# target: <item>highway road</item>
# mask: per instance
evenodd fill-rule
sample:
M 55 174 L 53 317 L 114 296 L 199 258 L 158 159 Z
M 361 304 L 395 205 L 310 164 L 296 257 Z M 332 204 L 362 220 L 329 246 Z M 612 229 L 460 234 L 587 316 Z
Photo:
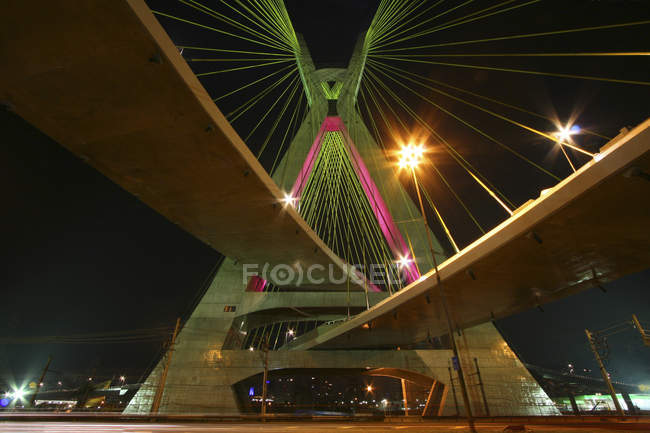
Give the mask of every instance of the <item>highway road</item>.
M 113 432 L 134 433 L 181 432 L 231 432 L 252 433 L 256 432 L 273 433 L 295 432 L 300 433 L 355 433 L 386 432 L 431 433 L 464 432 L 469 431 L 467 425 L 461 422 L 410 422 L 406 423 L 368 422 L 311 422 L 229 423 L 153 423 L 55 422 L 0 422 L 0 433 L 38 432 L 59 433 L 90 433 L 97 432 L 108 433 Z M 524 430 L 509 430 L 507 424 L 482 424 L 477 427 L 478 432 L 526 431 L 538 433 L 582 432 L 596 433 L 616 431 L 617 432 L 634 432 L 647 431 L 648 426 L 634 425 L 627 426 L 619 425 L 614 429 L 582 425 L 578 426 L 526 426 Z

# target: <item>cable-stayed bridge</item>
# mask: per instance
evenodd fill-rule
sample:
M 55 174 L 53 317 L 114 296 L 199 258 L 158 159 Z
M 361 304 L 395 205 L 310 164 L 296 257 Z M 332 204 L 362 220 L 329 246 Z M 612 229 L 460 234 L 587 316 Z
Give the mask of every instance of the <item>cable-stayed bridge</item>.
M 176 356 L 179 372 L 171 375 L 167 411 L 187 409 L 173 395 L 186 395 L 183 367 L 200 351 L 218 366 L 223 352 L 249 369 L 239 379 L 260 371 L 246 346 L 259 347 L 300 321 L 321 325 L 304 330 L 296 339 L 281 346 L 328 367 L 363 367 L 369 358 L 379 367 L 402 369 L 406 358 L 392 359 L 387 347 L 410 346 L 449 333 L 430 250 L 434 250 L 454 329 L 468 329 L 647 268 L 650 263 L 650 236 L 645 228 L 650 210 L 647 199 L 650 143 L 649 120 L 603 144 L 596 154 L 571 143 L 569 130 L 562 139 L 452 94 L 420 75 L 388 61 L 440 64 L 429 55 L 405 57 L 383 45 L 389 41 L 403 51 L 409 21 L 430 9 L 418 10 L 416 3 L 383 1 L 365 37 L 359 40 L 347 68 L 316 69 L 304 40 L 295 34 L 283 3 L 267 0 L 260 9 L 241 9 L 262 23 L 257 29 L 191 0 L 188 6 L 270 44 L 271 53 L 219 48 L 217 54 L 257 55 L 263 66 L 278 66 L 282 77 L 225 116 L 200 80 L 216 73 L 194 71 L 187 63 L 216 59 L 189 59 L 184 52 L 200 49 L 173 42 L 144 1 L 128 0 L 99 5 L 94 2 L 51 2 L 35 11 L 23 3 L 11 3 L 2 25 L 3 60 L 1 96 L 3 103 L 142 201 L 228 258 L 206 295 L 224 311 L 197 308 L 195 321 L 188 322 L 183 356 Z M 541 137 L 560 148 L 574 172 L 533 201 L 517 207 L 419 113 L 411 109 L 402 93 L 414 79 L 431 91 L 480 108 L 486 114 Z M 459 249 L 439 209 L 423 187 L 425 198 L 455 254 L 444 261 L 442 242 L 427 240 L 431 233 L 418 210 L 380 146 L 400 135 L 396 123 L 377 124 L 391 114 L 406 114 L 441 145 L 487 196 L 503 208 L 510 217 L 470 245 Z M 347 269 L 349 263 L 405 266 L 405 279 L 392 285 L 373 285 L 365 269 L 346 279 L 283 280 L 278 273 L 242 282 L 243 265 L 308 269 L 317 266 Z M 553 179 L 559 176 L 429 98 L 432 105 Z M 274 98 L 267 111 L 278 108 L 280 115 L 268 134 L 256 140 L 255 131 L 267 116 L 250 109 L 266 97 Z M 511 10 L 491 6 L 421 32 L 457 26 Z M 404 349 L 404 357 L 430 356 L 419 372 L 443 382 L 437 362 L 448 358 L 448 352 L 425 355 Z M 199 400 L 210 394 L 229 395 L 231 385 L 202 370 L 198 375 L 218 388 L 196 394 Z M 551 73 L 562 78 L 594 80 L 641 87 L 649 85 L 638 80 Z M 232 126 L 246 111 L 260 118 L 245 136 Z M 483 328 L 469 340 L 485 348 L 501 339 Z M 192 327 L 208 316 L 210 332 L 220 335 L 208 344 L 204 334 L 192 335 Z M 307 349 L 336 349 L 359 348 L 364 360 L 325 351 L 313 356 Z M 291 368 L 302 358 L 278 352 L 273 368 Z M 160 10 L 157 16 L 201 27 L 205 25 Z M 153 391 L 145 387 L 138 404 L 151 405 Z M 275 143 L 280 150 L 263 165 L 264 151 Z M 434 162 L 431 168 L 465 206 Z M 254 65 L 230 67 L 217 73 L 249 71 Z M 161 365 L 151 375 L 150 386 L 155 387 Z M 442 394 L 436 403 L 441 414 L 446 402 Z M 8 18 L 29 16 L 29 25 Z M 224 410 L 236 410 L 231 396 L 227 403 Z M 339 293 L 366 292 L 364 298 Z M 538 74 L 531 70 L 504 71 L 513 73 Z M 238 93 L 250 83 L 225 94 Z M 643 53 L 604 53 L 630 56 Z

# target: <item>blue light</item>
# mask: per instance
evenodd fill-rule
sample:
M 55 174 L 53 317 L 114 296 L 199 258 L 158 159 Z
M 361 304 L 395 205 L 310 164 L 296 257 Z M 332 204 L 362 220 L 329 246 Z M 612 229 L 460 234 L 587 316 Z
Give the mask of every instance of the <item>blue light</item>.
M 250 396 L 254 396 L 254 387 L 250 387 L 249 390 L 248 395 Z
M 10 402 L 9 399 L 5 398 L 1 398 L 3 399 L 0 399 L 0 405 L 1 407 L 5 407 L 9 405 Z

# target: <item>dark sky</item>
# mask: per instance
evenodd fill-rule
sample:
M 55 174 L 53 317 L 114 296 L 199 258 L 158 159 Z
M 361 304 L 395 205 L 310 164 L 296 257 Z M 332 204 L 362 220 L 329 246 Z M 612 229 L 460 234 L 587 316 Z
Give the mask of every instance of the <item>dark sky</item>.
M 12 113 L 1 112 L 0 171 L 5 189 L 0 244 L 5 269 L 0 274 L 1 299 L 0 306 L 0 336 L 45 336 L 171 326 L 177 316 L 187 315 L 220 255 L 157 214 Z M 598 329 L 626 319 L 633 313 L 650 323 L 650 271 L 608 285 L 607 294 L 594 289 L 544 307 L 545 312 L 529 311 L 500 322 L 504 334 L 528 363 L 560 368 L 569 362 L 595 369 L 582 332 L 585 327 Z M 612 137 L 624 125 L 635 125 L 650 115 L 647 103 L 650 92 L 644 87 L 429 67 L 414 70 L 467 89 L 500 98 L 564 120 L 573 113 L 580 113 L 579 124 Z M 157 343 L 120 345 L 0 345 L 0 374 L 4 381 L 36 376 L 50 353 L 54 358 L 52 370 L 69 376 L 127 374 L 135 376 L 144 371 L 161 346 Z M 547 1 L 524 11 L 434 35 L 436 41 L 468 40 L 483 37 L 640 20 L 649 15 L 644 1 Z M 346 64 L 359 32 L 366 28 L 377 3 L 367 0 L 316 2 L 293 0 L 287 2 L 296 29 L 304 34 L 317 65 Z M 402 92 L 412 105 L 475 161 L 477 166 L 519 205 L 553 182 L 480 139 L 418 99 Z M 616 32 L 593 32 L 575 37 L 455 48 L 456 52 L 637 51 L 648 51 L 647 26 Z M 525 68 L 642 80 L 648 80 L 648 62 L 623 58 L 578 60 L 529 60 L 515 65 Z M 563 178 L 570 172 L 564 160 L 541 140 L 448 101 L 451 108 L 530 156 Z M 631 331 L 612 340 L 612 375 L 623 380 L 650 382 L 650 349 L 642 347 Z M 434 154 L 486 229 L 492 227 L 506 216 L 441 154 Z M 442 191 L 436 178 L 425 176 L 425 183 L 448 216 L 448 224 L 463 246 L 480 235 L 463 211 Z M 215 46 L 214 34 L 162 20 L 175 43 Z M 150 0 L 151 7 L 180 14 L 177 3 L 166 0 Z M 579 136 L 580 144 L 593 151 L 605 142 Z M 223 82 L 207 80 L 202 81 L 210 94 Z M 250 128 L 250 121 L 244 121 L 237 130 Z M 502 61 L 498 65 L 511 66 L 515 64 Z

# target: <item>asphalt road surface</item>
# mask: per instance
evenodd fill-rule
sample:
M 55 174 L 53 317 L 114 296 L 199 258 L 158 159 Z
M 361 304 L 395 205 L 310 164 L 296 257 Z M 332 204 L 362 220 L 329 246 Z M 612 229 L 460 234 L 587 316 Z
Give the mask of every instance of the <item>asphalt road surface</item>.
M 275 433 L 360 433 L 383 432 L 425 433 L 469 432 L 467 424 L 453 423 L 433 423 L 423 422 L 411 423 L 327 422 L 299 422 L 283 423 L 279 422 L 259 423 L 131 423 L 51 422 L 19 422 L 9 421 L 0 423 L 0 432 L 5 433 L 41 432 L 56 433 L 123 433 L 194 432 Z M 619 426 L 614 430 L 599 427 L 577 426 L 526 426 L 524 430 L 509 430 L 507 424 L 484 424 L 477 426 L 477 432 L 493 432 L 524 431 L 540 433 L 582 432 L 586 433 L 623 432 L 632 432 L 649 431 L 645 429 L 628 429 L 624 426 Z

